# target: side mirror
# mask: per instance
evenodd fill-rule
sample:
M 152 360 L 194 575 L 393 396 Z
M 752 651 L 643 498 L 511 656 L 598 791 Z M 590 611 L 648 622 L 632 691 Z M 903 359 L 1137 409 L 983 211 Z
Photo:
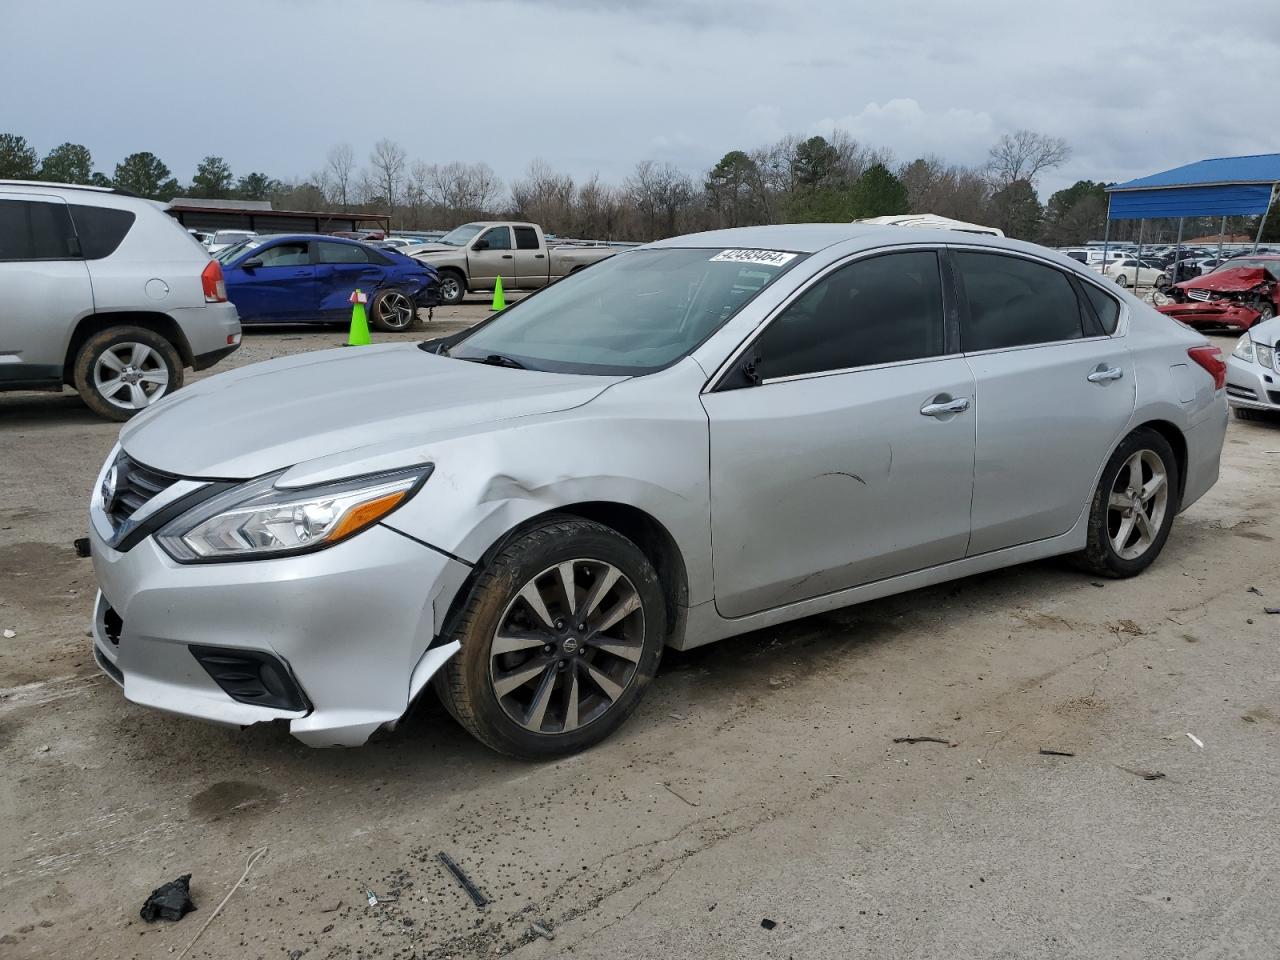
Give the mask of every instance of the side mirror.
M 478 239 L 473 245 L 472 249 L 475 251 L 481 251 L 489 249 L 490 245 L 488 241 L 484 239 Z
M 263 262 L 261 258 L 257 257 L 252 257 L 240 264 L 241 269 L 251 270 L 263 267 Z

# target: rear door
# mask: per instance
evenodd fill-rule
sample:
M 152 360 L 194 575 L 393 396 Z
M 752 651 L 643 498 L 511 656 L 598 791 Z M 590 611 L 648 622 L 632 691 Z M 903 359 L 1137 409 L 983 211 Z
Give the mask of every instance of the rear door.
M 281 240 L 262 244 L 240 257 L 224 271 L 229 297 L 236 306 L 243 322 L 275 322 L 315 320 L 320 318 L 320 301 L 315 268 L 311 260 L 311 242 L 306 240 Z
M 319 313 L 327 319 L 350 313 L 350 295 L 358 288 L 370 296 L 385 281 L 385 268 L 374 260 L 381 257 L 360 244 L 321 240 L 314 245 L 318 248 L 316 259 L 316 280 L 319 297 Z
M 79 319 L 93 311 L 94 305 L 89 272 L 85 264 L 66 203 L 59 198 L 32 194 L 0 193 L 0 385 L 60 383 L 69 339 Z
M 926 249 L 891 253 L 849 261 L 818 278 L 776 315 L 744 356 L 754 356 L 759 383 L 704 394 L 710 427 L 710 464 L 715 602 L 722 616 L 738 617 L 961 558 L 968 540 L 975 437 L 972 374 L 954 348 L 955 332 L 944 323 L 946 309 L 937 251 Z
M 549 261 L 546 248 L 541 239 L 539 230 L 530 225 L 517 225 L 512 228 L 515 242 L 514 258 L 515 286 L 521 289 L 535 289 L 547 284 L 549 276 Z
M 968 551 L 970 556 L 1067 533 L 1090 502 L 1096 475 L 1127 426 L 1135 404 L 1134 366 L 1123 338 L 1108 335 L 1088 301 L 1087 291 L 1115 303 L 1109 294 L 1044 261 L 1011 253 L 956 249 L 952 254 L 961 291 L 961 346 L 976 381 L 977 442 L 973 496 L 973 529 Z
M 468 252 L 468 267 L 472 288 L 491 290 L 497 277 L 502 275 L 505 287 L 515 279 L 514 254 L 510 227 L 504 225 L 489 228 L 473 241 Z

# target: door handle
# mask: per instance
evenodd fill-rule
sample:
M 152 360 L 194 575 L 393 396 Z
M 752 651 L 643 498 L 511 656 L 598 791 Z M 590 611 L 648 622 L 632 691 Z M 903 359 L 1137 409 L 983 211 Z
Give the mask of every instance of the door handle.
M 504 254 L 503 256 L 502 254 L 502 259 L 513 259 L 513 255 L 511 254 Z
M 920 409 L 921 415 L 939 418 L 943 418 L 966 411 L 970 405 L 970 400 L 964 397 L 951 399 L 945 394 L 940 394 Z
M 1088 381 L 1094 383 L 1100 383 L 1122 379 L 1123 371 L 1120 367 L 1106 368 L 1105 365 L 1100 364 L 1098 368 L 1087 376 Z
M 535 258 L 538 259 L 542 259 L 544 258 L 544 254 L 538 253 L 539 254 L 535 254 Z

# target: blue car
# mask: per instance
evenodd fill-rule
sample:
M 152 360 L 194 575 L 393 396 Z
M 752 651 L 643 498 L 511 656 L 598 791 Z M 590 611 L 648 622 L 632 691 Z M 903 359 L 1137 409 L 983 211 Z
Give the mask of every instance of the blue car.
M 235 304 L 242 323 L 348 322 L 351 314 L 350 294 L 358 288 L 368 296 L 368 316 L 373 327 L 390 332 L 409 330 L 417 321 L 417 309 L 439 304 L 436 268 L 394 251 L 378 249 L 362 242 L 324 235 L 289 234 L 249 237 L 215 255 L 222 267 L 228 298 Z

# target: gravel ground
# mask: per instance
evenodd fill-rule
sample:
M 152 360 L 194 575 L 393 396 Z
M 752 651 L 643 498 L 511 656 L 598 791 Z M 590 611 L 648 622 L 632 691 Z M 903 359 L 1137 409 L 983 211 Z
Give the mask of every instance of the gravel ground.
M 85 631 L 94 589 L 90 563 L 74 558 L 69 543 L 84 532 L 87 490 L 117 431 L 67 395 L 0 396 L 0 626 L 15 633 L 0 644 L 0 946 L 4 958 L 176 956 L 240 877 L 251 851 L 269 848 L 188 956 L 262 958 L 456 957 L 723 958 L 1268 958 L 1280 956 L 1280 802 L 1280 618 L 1262 610 L 1280 604 L 1276 540 L 1280 533 L 1280 426 L 1232 421 L 1219 485 L 1178 520 L 1161 561 L 1135 581 L 1094 581 L 1055 562 L 1038 563 L 889 598 L 681 654 L 669 653 L 649 696 L 617 738 L 578 758 L 538 766 L 497 757 L 471 740 L 428 698 L 397 728 L 354 750 L 311 751 L 274 726 L 231 731 L 134 707 L 95 669 Z M 340 333 L 298 329 L 247 336 L 244 348 L 217 369 L 342 342 Z M 177 924 L 143 924 L 137 912 L 151 888 L 188 872 L 198 911 Z M 481 913 L 435 859 L 446 850 L 494 903 Z M 478 304 L 450 312 L 439 328 L 452 330 L 485 314 Z M 902 736 L 936 736 L 951 743 L 894 744 Z M 399 899 L 369 908 L 365 889 Z

